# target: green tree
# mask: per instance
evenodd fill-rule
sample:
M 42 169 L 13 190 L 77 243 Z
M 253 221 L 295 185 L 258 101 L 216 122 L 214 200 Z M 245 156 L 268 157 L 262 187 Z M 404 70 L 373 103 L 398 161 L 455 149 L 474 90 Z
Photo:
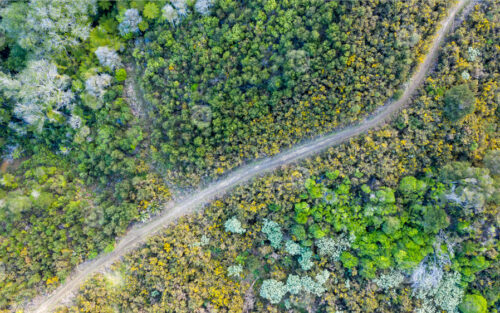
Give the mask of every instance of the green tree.
M 151 2 L 149 2 L 145 5 L 144 9 L 143 14 L 146 18 L 151 20 L 156 19 L 159 15 L 160 10 L 156 4 Z
M 291 230 L 293 235 L 297 241 L 301 241 L 306 239 L 307 237 L 307 235 L 304 226 L 295 224 L 292 228 Z
M 436 233 L 440 230 L 447 227 L 449 224 L 449 219 L 444 209 L 437 207 L 433 207 L 431 206 L 426 208 L 423 223 L 425 233 Z
M 127 77 L 127 74 L 126 70 L 122 68 L 123 69 L 118 69 L 115 74 L 115 78 L 120 82 L 125 81 Z
M 445 93 L 444 97 L 444 101 L 445 105 L 444 110 L 445 116 L 452 121 L 457 121 L 461 119 L 467 115 L 473 112 L 475 108 L 475 98 L 473 93 L 465 83 L 461 85 L 455 86 L 450 89 Z
M 466 295 L 463 300 L 461 304 L 459 306 L 460 311 L 463 313 L 486 313 L 487 311 L 487 302 L 485 298 L 480 295 Z
M 359 264 L 359 261 L 357 257 L 346 251 L 344 251 L 341 255 L 340 259 L 342 263 L 345 268 L 351 269 L 355 267 Z

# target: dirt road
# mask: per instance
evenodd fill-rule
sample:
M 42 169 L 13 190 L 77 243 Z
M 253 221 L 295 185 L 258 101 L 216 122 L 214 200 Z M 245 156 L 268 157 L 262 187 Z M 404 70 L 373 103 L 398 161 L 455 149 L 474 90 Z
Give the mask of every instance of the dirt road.
M 436 60 L 439 48 L 457 13 L 469 0 L 459 0 L 457 4 L 452 8 L 434 38 L 427 55 L 414 74 L 402 96 L 399 100 L 388 104 L 379 109 L 371 117 L 364 120 L 343 130 L 326 135 L 301 145 L 270 158 L 263 159 L 251 164 L 242 167 L 232 172 L 225 178 L 203 189 L 196 191 L 180 200 L 176 203 L 167 205 L 163 214 L 150 222 L 133 227 L 118 243 L 114 251 L 107 254 L 103 254 L 96 258 L 77 267 L 73 274 L 57 289 L 48 296 L 35 299 L 28 311 L 33 312 L 52 312 L 60 302 L 69 298 L 77 291 L 79 286 L 92 275 L 104 269 L 120 259 L 124 255 L 145 242 L 147 238 L 158 232 L 181 216 L 191 213 L 200 207 L 208 203 L 216 197 L 226 193 L 236 186 L 245 183 L 259 175 L 275 170 L 281 166 L 290 164 L 296 161 L 321 152 L 328 148 L 342 143 L 369 130 L 381 125 L 387 121 L 396 111 L 409 102 L 410 98 L 423 81 L 427 73 Z

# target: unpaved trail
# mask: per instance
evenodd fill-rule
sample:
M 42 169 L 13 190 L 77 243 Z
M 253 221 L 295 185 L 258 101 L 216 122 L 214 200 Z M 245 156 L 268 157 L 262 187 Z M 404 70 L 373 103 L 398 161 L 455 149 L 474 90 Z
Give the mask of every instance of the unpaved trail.
M 455 6 L 450 9 L 448 16 L 442 23 L 441 28 L 437 31 L 427 55 L 417 69 L 400 99 L 382 107 L 373 115 L 356 124 L 337 132 L 332 133 L 303 144 L 270 158 L 263 159 L 242 167 L 230 173 L 227 177 L 204 188 L 196 191 L 175 203 L 167 204 L 163 214 L 150 222 L 133 227 L 126 235 L 119 240 L 114 251 L 100 256 L 77 267 L 71 276 L 50 295 L 34 300 L 28 312 L 44 313 L 53 311 L 61 301 L 69 299 L 90 276 L 105 269 L 135 248 L 145 242 L 147 238 L 157 233 L 181 216 L 191 213 L 200 207 L 207 204 L 216 197 L 224 194 L 236 186 L 244 183 L 259 175 L 272 171 L 280 167 L 323 151 L 327 148 L 340 144 L 367 131 L 383 124 L 399 109 L 410 101 L 411 97 L 424 80 L 427 73 L 436 60 L 439 48 L 457 13 L 469 0 L 459 0 Z

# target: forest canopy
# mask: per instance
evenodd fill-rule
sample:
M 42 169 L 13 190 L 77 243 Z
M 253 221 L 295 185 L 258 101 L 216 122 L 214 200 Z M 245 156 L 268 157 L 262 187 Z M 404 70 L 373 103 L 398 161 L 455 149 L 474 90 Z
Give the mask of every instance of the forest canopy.
M 233 169 L 273 156 L 316 136 L 351 127 L 382 110 L 414 86 L 411 79 L 436 37 L 457 1 L 433 0 L 386 1 L 256 0 L 122 0 L 5 0 L 0 5 L 0 312 L 22 312 L 35 299 L 48 299 L 49 293 L 70 280 L 76 266 L 114 252 L 118 241 L 131 229 L 154 221 L 173 206 L 220 179 L 229 184 Z M 321 153 L 254 177 L 155 235 L 107 269 L 91 277 L 57 312 L 338 312 L 497 313 L 500 291 L 498 253 L 500 190 L 500 155 L 498 61 L 499 3 L 486 1 L 467 4 L 454 20 L 430 70 L 405 107 L 381 124 Z

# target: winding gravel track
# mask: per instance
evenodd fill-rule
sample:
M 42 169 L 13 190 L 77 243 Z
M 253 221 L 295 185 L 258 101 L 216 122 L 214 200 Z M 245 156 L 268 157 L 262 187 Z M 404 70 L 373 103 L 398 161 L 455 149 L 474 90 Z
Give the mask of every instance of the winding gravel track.
M 167 204 L 164 213 L 150 222 L 133 227 L 117 244 L 115 250 L 109 253 L 101 255 L 97 258 L 79 265 L 69 278 L 49 296 L 36 298 L 27 311 L 41 313 L 50 312 L 56 309 L 59 303 L 72 297 L 82 283 L 92 275 L 105 269 L 135 248 L 145 242 L 147 238 L 157 233 L 181 216 L 194 212 L 198 208 L 209 203 L 216 197 L 225 194 L 236 186 L 247 182 L 257 176 L 323 151 L 328 148 L 342 143 L 371 129 L 384 124 L 396 111 L 409 102 L 411 97 L 424 80 L 427 73 L 436 60 L 439 48 L 457 13 L 469 0 L 459 0 L 457 4 L 452 8 L 434 38 L 428 54 L 415 72 L 401 98 L 397 101 L 387 104 L 379 109 L 370 117 L 365 119 L 359 123 L 348 127 L 340 131 L 329 134 L 303 144 L 270 158 L 266 158 L 240 168 L 232 172 L 225 178 L 205 188 L 194 192 L 175 203 Z

